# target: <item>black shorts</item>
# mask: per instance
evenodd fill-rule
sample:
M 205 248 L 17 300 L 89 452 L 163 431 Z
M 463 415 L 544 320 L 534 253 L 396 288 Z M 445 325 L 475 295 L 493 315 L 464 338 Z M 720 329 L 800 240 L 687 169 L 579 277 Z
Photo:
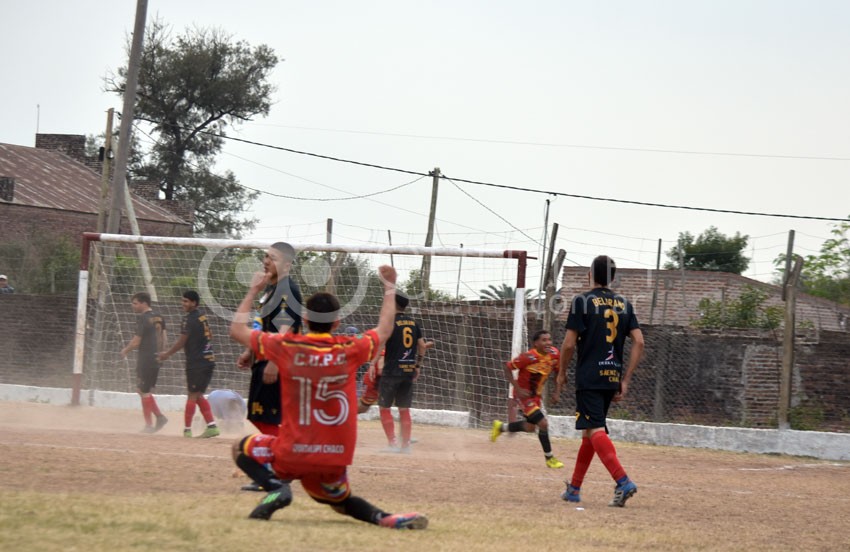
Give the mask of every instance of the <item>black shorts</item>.
M 187 390 L 191 393 L 198 392 L 205 393 L 210 383 L 215 365 L 210 363 L 209 365 L 196 367 L 187 367 L 186 372 Z
M 263 384 L 262 375 L 268 361 L 261 361 L 254 364 L 251 369 L 251 379 L 248 400 L 248 420 L 254 422 L 260 422 L 273 425 L 281 425 L 281 392 L 278 380 L 271 384 Z
M 607 414 L 613 398 L 617 391 L 612 389 L 608 390 L 602 389 L 598 390 L 593 389 L 576 391 L 576 423 L 575 428 L 578 430 L 598 428 L 605 428 L 607 434 Z
M 137 379 L 137 388 L 142 393 L 150 393 L 151 391 L 156 385 L 160 368 L 160 363 L 155 359 L 145 359 L 138 362 L 136 371 Z
M 382 375 L 379 382 L 379 398 L 378 403 L 380 408 L 389 408 L 394 405 L 399 408 L 410 408 L 412 403 L 413 391 L 413 381 L 411 377 L 405 376 L 390 376 Z

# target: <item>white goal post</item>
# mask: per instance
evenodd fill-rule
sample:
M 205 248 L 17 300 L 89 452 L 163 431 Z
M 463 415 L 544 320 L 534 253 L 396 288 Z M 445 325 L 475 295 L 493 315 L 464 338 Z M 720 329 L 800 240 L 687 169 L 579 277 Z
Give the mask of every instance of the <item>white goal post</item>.
M 434 338 L 436 345 L 426 356 L 414 399 L 414 408 L 469 411 L 472 423 L 505 415 L 507 388 L 503 370 L 504 362 L 524 350 L 527 340 L 525 284 L 527 257 L 526 251 L 435 247 L 290 243 L 298 253 L 292 274 L 305 299 L 316 290 L 332 291 L 341 299 L 340 331 L 349 325 L 364 330 L 375 326 L 381 298 L 377 269 L 380 264 L 393 264 L 399 273 L 398 287 L 412 298 L 408 311 L 419 321 L 427 338 Z M 181 318 L 180 299 L 185 289 L 195 289 L 201 297 L 201 309 L 209 316 L 217 366 L 210 388 L 232 388 L 243 394 L 248 385 L 248 375 L 234 367 L 240 348 L 228 338 L 227 328 L 254 272 L 260 269 L 263 252 L 276 240 L 244 240 L 84 233 L 79 278 L 71 404 L 80 404 L 81 389 L 133 392 L 135 357 L 120 360 L 118 352 L 133 336 L 134 330 L 130 298 L 137 291 L 153 291 L 154 309 L 165 317 L 169 345 L 179 336 Z M 182 352 L 162 365 L 157 388 L 158 393 L 185 394 L 185 375 Z M 479 300 L 479 291 L 504 283 L 516 288 L 512 300 Z M 421 291 L 423 259 L 430 257 L 429 292 Z M 137 258 L 137 248 L 143 248 L 151 268 L 147 278 Z

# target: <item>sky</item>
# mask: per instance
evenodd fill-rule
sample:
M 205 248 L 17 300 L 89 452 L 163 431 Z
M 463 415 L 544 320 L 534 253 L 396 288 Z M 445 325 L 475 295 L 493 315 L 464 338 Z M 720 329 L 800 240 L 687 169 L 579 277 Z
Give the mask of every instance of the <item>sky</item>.
M 572 195 L 712 209 L 845 219 L 850 215 L 850 32 L 850 3 L 839 1 L 502 1 L 228 2 L 211 0 L 149 1 L 147 20 L 162 19 L 178 34 L 188 27 L 217 27 L 253 45 L 269 44 L 283 60 L 271 75 L 276 88 L 270 115 L 229 130 L 231 136 L 260 143 L 422 173 L 438 167 L 447 177 Z M 795 230 L 795 252 L 815 255 L 836 222 L 685 210 L 562 196 L 441 180 L 439 188 L 434 246 L 524 250 L 541 256 L 548 198 L 548 222 L 560 224 L 556 247 L 567 251 L 566 265 L 588 265 L 597 254 L 610 254 L 622 268 L 654 268 L 660 238 L 664 252 L 674 246 L 680 231 L 698 235 L 713 224 L 725 235 L 749 235 L 747 277 L 770 282 L 776 256 L 785 252 L 789 230 Z M 125 44 L 133 27 L 136 2 L 0 1 L 0 38 L 0 142 L 32 146 L 37 133 L 100 134 L 109 106 L 120 110 L 122 98 L 104 91 L 104 76 L 126 63 Z M 233 171 L 242 184 L 266 192 L 245 213 L 261 220 L 251 237 L 322 244 L 328 217 L 334 220 L 334 243 L 386 245 L 389 230 L 396 245 L 424 245 L 432 185 L 431 179 L 310 157 L 242 143 L 228 142 L 215 168 Z M 540 261 L 530 262 L 528 288 L 538 288 Z M 362 199 L 343 199 L 390 189 L 417 180 L 397 190 Z M 271 194 L 336 201 L 296 200 Z

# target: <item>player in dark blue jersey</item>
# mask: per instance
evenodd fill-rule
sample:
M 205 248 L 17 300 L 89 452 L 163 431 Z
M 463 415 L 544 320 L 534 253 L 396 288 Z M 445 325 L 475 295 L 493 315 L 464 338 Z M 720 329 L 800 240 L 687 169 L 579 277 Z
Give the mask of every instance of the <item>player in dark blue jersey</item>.
M 186 366 L 187 390 L 187 398 L 184 410 L 184 437 L 192 437 L 191 427 L 196 408 L 199 408 L 207 426 L 201 437 L 207 438 L 218 436 L 220 432 L 213 416 L 210 405 L 204 396 L 212 377 L 215 366 L 215 360 L 211 340 L 212 336 L 206 314 L 199 310 L 200 297 L 195 290 L 187 290 L 183 293 L 181 306 L 186 314 L 181 329 L 181 335 L 168 350 L 159 354 L 159 359 L 162 363 L 182 348 L 184 350 Z
M 637 492 L 637 487 L 629 478 L 620 463 L 614 446 L 608 435 L 606 420 L 610 404 L 626 397 L 631 379 L 644 349 L 644 339 L 632 305 L 626 298 L 613 292 L 608 286 L 615 276 L 616 266 L 612 258 L 602 255 L 593 260 L 589 275 L 591 290 L 574 297 L 566 325 L 566 334 L 561 350 L 561 364 L 557 379 L 558 389 L 562 389 L 566 382 L 567 369 L 574 353 L 577 352 L 576 375 L 576 429 L 582 430 L 582 442 L 577 455 L 574 472 L 561 498 L 569 502 L 580 502 L 580 487 L 595 453 L 616 482 L 614 498 L 609 505 L 620 507 Z M 623 374 L 623 353 L 626 336 L 633 340 L 628 365 Z
M 153 433 L 160 430 L 168 421 L 159 409 L 152 392 L 157 382 L 160 366 L 157 356 L 165 344 L 165 320 L 151 308 L 151 295 L 146 292 L 138 292 L 132 296 L 131 303 L 133 311 L 138 315 L 135 334 L 131 340 L 121 351 L 121 356 L 125 358 L 130 351 L 138 348 L 137 365 L 137 390 L 141 398 L 144 419 L 146 425 L 141 432 L 148 433 Z M 157 418 L 154 426 L 152 416 Z
M 378 400 L 381 422 L 389 444 L 387 451 L 409 453 L 411 441 L 412 423 L 410 412 L 413 394 L 413 384 L 419 375 L 421 360 L 428 348 L 433 347 L 433 341 L 426 341 L 418 324 L 412 317 L 404 312 L 409 303 L 409 299 L 400 293 L 396 293 L 395 301 L 397 310 L 391 335 L 386 342 L 383 368 L 379 383 L 379 396 Z M 390 409 L 394 405 L 398 408 L 401 428 L 401 447 L 396 439 L 393 417 Z

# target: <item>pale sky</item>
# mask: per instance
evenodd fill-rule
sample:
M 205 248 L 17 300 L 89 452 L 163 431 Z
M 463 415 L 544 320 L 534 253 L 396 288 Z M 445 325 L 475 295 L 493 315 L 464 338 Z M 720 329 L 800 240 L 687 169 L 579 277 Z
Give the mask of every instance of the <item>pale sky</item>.
M 838 218 L 850 216 L 850 32 L 850 3 L 842 1 L 627 1 L 597 2 L 435 1 L 295 2 L 150 0 L 148 22 L 158 16 L 179 32 L 188 26 L 216 26 L 254 45 L 267 43 L 284 59 L 272 75 L 277 88 L 270 116 L 229 130 L 232 137 L 422 173 L 439 166 L 448 177 L 597 197 L 708 208 Z M 43 133 L 96 134 L 103 132 L 107 108 L 121 108 L 122 98 L 103 92 L 103 76 L 126 63 L 124 46 L 134 20 L 134 0 L 13 2 L 1 1 L 0 142 L 32 146 L 37 127 Z M 796 229 L 798 254 L 816 253 L 835 223 L 670 209 L 553 196 L 548 221 L 561 224 L 557 247 L 567 250 L 567 265 L 587 265 L 596 254 L 609 254 L 623 267 L 654 268 L 658 238 L 670 249 L 682 230 L 697 235 L 713 224 L 724 234 L 749 234 L 751 267 L 744 275 L 769 282 L 775 256 L 785 251 L 788 230 Z M 254 236 L 302 242 L 324 242 L 326 218 L 334 218 L 336 243 L 385 243 L 390 229 L 395 244 L 422 245 L 425 238 L 432 179 L 424 178 L 407 187 L 369 199 L 330 202 L 300 201 L 262 195 L 249 212 L 261 219 Z M 484 207 L 444 180 L 440 185 L 434 245 L 541 250 L 546 195 L 460 183 Z M 409 182 L 416 177 L 307 157 L 239 143 L 228 143 L 216 167 L 233 171 L 242 184 L 273 193 L 312 198 L 338 198 L 380 191 Z M 540 265 L 531 263 L 528 287 L 536 288 Z

